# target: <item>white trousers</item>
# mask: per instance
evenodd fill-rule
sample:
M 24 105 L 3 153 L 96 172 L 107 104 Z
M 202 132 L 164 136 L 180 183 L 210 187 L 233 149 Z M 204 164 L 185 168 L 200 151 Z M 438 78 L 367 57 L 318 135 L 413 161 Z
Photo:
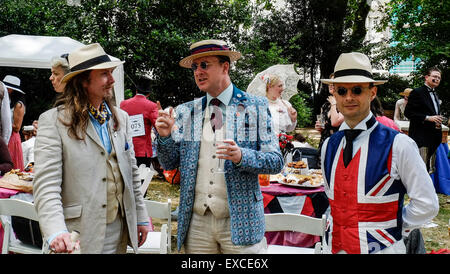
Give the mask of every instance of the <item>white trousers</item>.
M 267 243 L 265 237 L 258 244 L 244 246 L 234 245 L 231 240 L 231 233 L 230 218 L 216 218 L 209 209 L 207 210 L 204 215 L 200 215 L 193 212 L 188 233 L 184 245 L 186 254 L 263 254 L 267 252 Z

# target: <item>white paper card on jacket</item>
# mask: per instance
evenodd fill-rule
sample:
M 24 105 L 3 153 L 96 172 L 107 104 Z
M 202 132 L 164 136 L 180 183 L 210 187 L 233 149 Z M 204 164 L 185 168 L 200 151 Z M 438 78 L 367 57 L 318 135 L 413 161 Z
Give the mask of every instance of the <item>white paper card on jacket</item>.
M 143 117 L 143 114 L 139 114 L 131 116 L 130 115 L 131 132 L 131 136 L 134 137 L 141 136 L 145 135 L 145 129 Z

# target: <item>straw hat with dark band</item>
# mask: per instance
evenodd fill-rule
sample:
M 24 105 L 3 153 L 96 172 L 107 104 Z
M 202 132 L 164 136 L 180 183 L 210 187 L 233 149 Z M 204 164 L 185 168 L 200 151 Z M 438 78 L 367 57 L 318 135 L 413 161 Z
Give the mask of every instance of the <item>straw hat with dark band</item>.
M 376 85 L 384 84 L 388 80 L 374 80 L 372 73 L 372 67 L 369 58 L 364 54 L 356 52 L 349 53 L 344 53 L 340 55 L 336 63 L 334 70 L 334 79 L 321 79 L 322 82 L 326 84 L 341 83 L 372 83 Z
M 65 75 L 61 81 L 63 83 L 68 81 L 80 73 L 87 70 L 102 69 L 113 68 L 119 65 L 124 63 L 124 61 L 112 61 L 102 48 L 97 42 L 93 44 L 87 45 L 75 50 L 68 55 L 68 59 L 71 72 Z
M 204 40 L 195 43 L 190 46 L 191 55 L 182 59 L 179 63 L 180 66 L 186 68 L 191 68 L 192 62 L 195 59 L 206 56 L 219 55 L 224 55 L 229 57 L 231 62 L 238 60 L 241 56 L 241 53 L 231 50 L 225 42 L 221 40 Z

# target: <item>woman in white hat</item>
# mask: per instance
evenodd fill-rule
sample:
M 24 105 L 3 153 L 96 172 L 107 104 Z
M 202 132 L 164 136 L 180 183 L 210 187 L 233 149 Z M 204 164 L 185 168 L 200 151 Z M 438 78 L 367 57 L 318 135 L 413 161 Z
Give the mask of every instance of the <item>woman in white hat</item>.
M 14 169 L 20 169 L 21 171 L 24 169 L 23 158 L 20 133 L 25 112 L 24 93 L 20 88 L 21 81 L 17 76 L 7 75 L 3 80 L 3 82 L 8 91 L 10 99 L 10 104 L 12 115 L 12 131 L 11 136 L 9 140 L 8 147 L 14 165 Z

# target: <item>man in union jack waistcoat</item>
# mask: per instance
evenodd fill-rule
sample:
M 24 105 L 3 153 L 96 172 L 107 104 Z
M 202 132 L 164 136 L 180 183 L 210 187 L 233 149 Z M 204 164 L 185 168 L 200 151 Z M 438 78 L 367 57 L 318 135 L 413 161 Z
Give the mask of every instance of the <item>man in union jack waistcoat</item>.
M 325 184 L 325 191 L 331 204 L 324 253 L 407 253 L 403 239 L 413 229 L 419 227 L 437 215 L 439 207 L 438 200 L 431 180 L 414 141 L 406 135 L 378 123 L 370 110 L 370 103 L 376 96 L 377 86 L 386 82 L 385 80 L 373 80 L 370 59 L 364 54 L 354 52 L 341 54 L 335 66 L 334 79 L 322 79 L 322 83 L 335 85 L 335 95 L 338 109 L 344 116 L 345 120 L 338 131 L 324 142 L 321 158 Z M 404 194 L 410 198 L 410 202 L 404 206 Z

